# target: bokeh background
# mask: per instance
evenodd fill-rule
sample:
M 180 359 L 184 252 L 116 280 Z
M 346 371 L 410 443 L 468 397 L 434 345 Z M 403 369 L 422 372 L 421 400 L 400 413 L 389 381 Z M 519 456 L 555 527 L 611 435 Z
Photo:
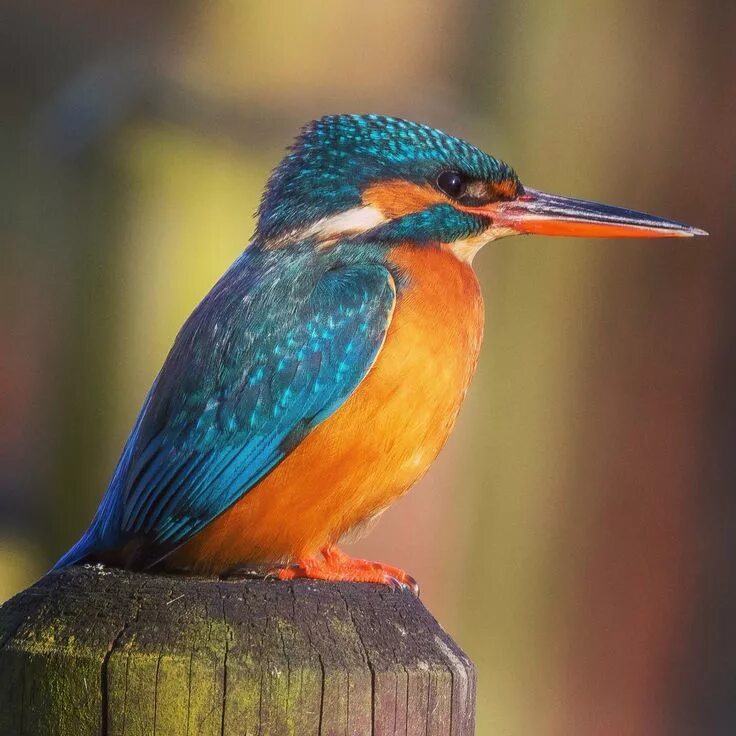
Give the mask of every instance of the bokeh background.
M 707 228 L 711 238 L 685 241 L 579 241 L 522 237 L 493 244 L 475 259 L 487 306 L 487 331 L 480 366 L 454 436 L 431 472 L 353 551 L 403 565 L 422 581 L 425 602 L 478 664 L 478 734 L 731 734 L 736 728 L 736 451 L 736 5 L 720 0 L 586 0 L 492 3 L 481 0 L 294 3 L 5 0 L 0 13 L 1 196 L 0 327 L 0 601 L 34 581 L 82 531 L 96 507 L 139 406 L 183 319 L 248 241 L 263 181 L 302 122 L 329 112 L 383 112 L 428 122 L 471 140 L 513 164 L 524 181 L 535 187 L 644 209 Z

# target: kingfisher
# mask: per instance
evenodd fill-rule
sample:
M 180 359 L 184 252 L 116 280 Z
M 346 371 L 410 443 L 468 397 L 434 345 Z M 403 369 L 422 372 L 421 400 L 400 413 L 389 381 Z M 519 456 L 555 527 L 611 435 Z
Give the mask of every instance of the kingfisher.
M 350 532 L 366 526 L 424 475 L 448 438 L 476 368 L 483 331 L 483 300 L 472 262 L 482 245 L 513 234 L 597 237 L 685 237 L 708 234 L 702 230 L 641 212 L 545 193 L 523 186 L 513 168 L 461 139 L 422 124 L 382 115 L 329 115 L 306 125 L 266 184 L 252 241 L 186 320 L 144 402 L 94 519 L 79 541 L 56 564 L 57 568 L 80 563 L 100 563 L 132 569 L 218 576 L 257 565 L 276 578 L 368 582 L 416 588 L 414 578 L 395 566 L 349 557 L 336 545 Z

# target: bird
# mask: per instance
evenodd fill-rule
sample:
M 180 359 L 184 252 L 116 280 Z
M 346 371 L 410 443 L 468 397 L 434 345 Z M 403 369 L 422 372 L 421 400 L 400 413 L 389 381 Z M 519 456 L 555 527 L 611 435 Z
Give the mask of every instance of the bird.
M 350 557 L 338 546 L 346 535 L 368 525 L 425 474 L 451 433 L 476 367 L 483 333 L 484 307 L 472 260 L 483 245 L 504 237 L 523 234 L 594 237 L 688 237 L 708 234 L 703 230 L 640 212 L 542 192 L 523 185 L 512 167 L 465 141 L 424 124 L 376 114 L 331 114 L 306 124 L 266 183 L 252 240 L 186 320 L 149 391 L 90 526 L 54 568 L 91 562 L 144 571 L 222 576 L 254 565 L 274 578 L 364 582 L 417 589 L 415 578 L 396 566 Z

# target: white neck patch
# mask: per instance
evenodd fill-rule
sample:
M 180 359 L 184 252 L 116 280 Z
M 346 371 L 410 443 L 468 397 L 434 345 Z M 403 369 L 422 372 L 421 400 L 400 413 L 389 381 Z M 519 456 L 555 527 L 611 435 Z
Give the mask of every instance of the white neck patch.
M 317 221 L 304 231 L 303 236 L 308 237 L 315 237 L 321 241 L 332 240 L 344 234 L 359 234 L 367 231 L 387 221 L 385 215 L 376 207 L 369 205 L 356 207 L 326 218 Z

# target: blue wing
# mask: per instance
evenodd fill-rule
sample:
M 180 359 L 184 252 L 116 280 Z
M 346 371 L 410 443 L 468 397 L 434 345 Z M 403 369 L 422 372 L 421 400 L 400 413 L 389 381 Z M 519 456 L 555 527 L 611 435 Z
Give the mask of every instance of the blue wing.
M 57 564 L 57 568 L 136 541 L 147 561 L 157 560 L 198 532 L 240 498 L 286 456 L 316 426 L 348 398 L 369 371 L 383 343 L 395 303 L 395 285 L 389 272 L 381 265 L 358 265 L 332 269 L 321 276 L 302 299 L 284 291 L 276 278 L 270 288 L 259 288 L 254 296 L 242 293 L 238 274 L 226 275 L 185 324 L 143 407 L 94 522 L 83 538 Z M 260 282 L 268 278 L 267 271 L 260 275 Z

